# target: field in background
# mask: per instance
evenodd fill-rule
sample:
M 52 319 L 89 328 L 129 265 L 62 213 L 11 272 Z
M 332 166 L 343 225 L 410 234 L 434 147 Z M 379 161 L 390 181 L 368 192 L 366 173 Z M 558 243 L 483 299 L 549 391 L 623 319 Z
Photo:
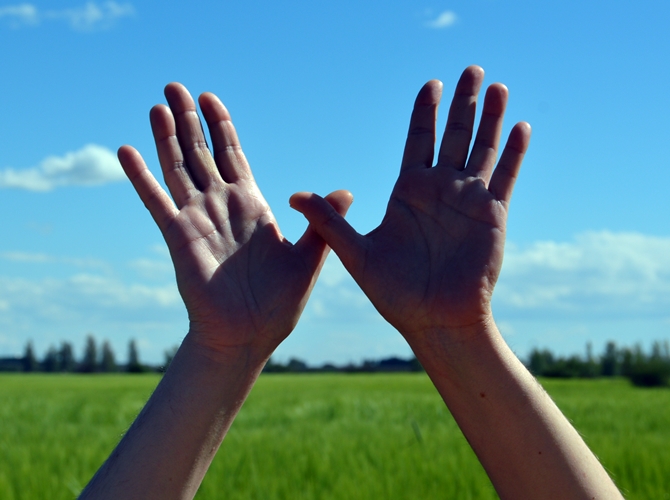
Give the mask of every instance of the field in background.
M 438 498 L 481 499 L 497 498 L 486 476 L 427 377 L 423 374 L 321 375 L 263 375 L 237 419 L 203 483 L 197 499 L 305 499 Z M 0 375 L 0 499 L 71 499 L 79 492 L 111 450 L 146 400 L 159 378 L 153 375 Z M 670 389 L 633 389 L 626 380 L 543 380 L 544 385 L 612 474 L 629 499 L 670 499 Z

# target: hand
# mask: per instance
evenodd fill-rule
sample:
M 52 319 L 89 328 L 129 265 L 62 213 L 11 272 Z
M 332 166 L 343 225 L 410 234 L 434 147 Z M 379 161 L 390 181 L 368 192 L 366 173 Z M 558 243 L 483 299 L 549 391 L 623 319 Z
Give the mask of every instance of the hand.
M 169 107 L 158 105 L 151 110 L 151 124 L 165 181 L 172 197 L 168 196 L 147 168 L 139 153 L 128 145 L 119 149 L 119 158 L 126 173 L 163 234 L 175 266 L 177 283 L 189 315 L 191 335 L 199 345 L 215 352 L 224 352 L 241 347 L 260 348 L 261 356 L 268 356 L 293 329 L 305 304 L 328 250 L 323 240 L 309 227 L 295 246 L 284 239 L 269 207 L 259 190 L 241 148 L 228 111 L 215 95 L 207 93 L 200 96 L 199 103 L 210 132 L 213 157 L 207 144 L 193 99 L 182 85 L 174 83 L 164 88 Z M 338 191 L 326 197 L 335 212 L 343 216 L 353 200 L 348 192 Z
M 459 80 L 451 106 L 436 165 L 432 168 L 434 153 L 436 118 L 442 87 L 439 81 L 430 81 L 420 90 L 414 106 L 399 177 L 392 192 L 385 216 L 380 226 L 365 236 L 360 235 L 323 199 L 313 194 L 297 193 L 291 199 L 292 206 L 306 216 L 312 226 L 336 252 L 345 266 L 381 314 L 409 340 L 433 331 L 470 331 L 491 320 L 490 300 L 502 263 L 507 214 L 514 183 L 530 139 L 530 125 L 520 122 L 512 130 L 499 162 L 495 166 L 507 96 L 507 88 L 500 84 L 491 85 L 487 91 L 481 120 L 472 151 L 468 156 L 473 129 L 477 96 L 483 80 L 483 69 L 473 66 L 466 69 Z

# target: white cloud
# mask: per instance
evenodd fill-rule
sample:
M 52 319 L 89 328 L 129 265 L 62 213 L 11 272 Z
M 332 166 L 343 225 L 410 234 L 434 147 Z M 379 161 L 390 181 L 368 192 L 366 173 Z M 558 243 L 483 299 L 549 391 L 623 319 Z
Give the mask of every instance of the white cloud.
M 372 306 L 367 298 L 343 266 L 337 256 L 331 253 L 326 260 L 303 315 L 305 320 L 335 320 L 347 322 L 365 321 L 379 316 Z
M 330 252 L 321 270 L 319 277 L 319 282 L 329 287 L 337 286 L 344 281 L 350 279 L 350 276 L 335 253 L 334 252 Z
M 55 156 L 46 157 L 37 167 L 25 169 L 6 168 L 0 171 L 0 188 L 19 188 L 34 191 L 49 191 L 57 187 L 68 186 L 86 186 L 99 185 L 124 180 L 126 177 L 114 153 L 108 149 L 98 145 L 90 144 L 77 151 L 70 152 L 61 157 Z
M 452 26 L 457 22 L 458 18 L 456 14 L 452 11 L 443 11 L 433 20 L 426 23 L 427 26 L 436 29 L 443 29 Z
M 635 233 L 617 233 L 602 231 L 578 234 L 570 242 L 540 241 L 521 247 L 508 242 L 502 272 L 494 294 L 494 313 L 509 325 L 511 318 L 586 318 L 597 319 L 618 317 L 637 318 L 668 317 L 670 309 L 670 237 L 659 237 Z M 307 320 L 350 321 L 369 321 L 379 316 L 336 257 L 328 257 L 305 312 Z
M 537 242 L 524 248 L 508 245 L 502 272 L 494 297 L 495 304 L 505 310 L 557 312 L 564 314 L 595 315 L 659 315 L 666 314 L 670 303 L 670 238 L 649 236 L 636 233 L 615 233 L 603 231 L 578 234 L 572 242 Z
M 142 259 L 137 259 L 129 263 L 130 267 L 141 276 L 146 279 L 154 280 L 159 279 L 164 279 L 167 277 L 173 277 L 175 273 L 173 263 L 169 260 L 161 260 L 141 258 Z
M 98 339 L 111 339 L 117 352 L 122 353 L 128 340 L 133 337 L 143 346 L 142 357 L 156 363 L 162 360 L 164 348 L 180 342 L 188 327 L 187 315 L 175 282 L 174 273 L 152 281 L 144 280 L 140 273 L 128 273 L 127 267 L 122 265 L 118 270 L 112 263 L 96 258 L 59 256 L 43 253 L 13 251 L 0 253 L 0 263 L 11 266 L 8 274 L 0 273 L 0 355 L 17 355 L 27 340 L 32 338 L 39 352 L 43 353 L 48 346 L 67 340 L 81 344 L 86 333 L 93 332 Z M 156 253 L 162 254 L 162 248 L 157 247 Z
M 17 27 L 22 24 L 29 25 L 36 25 L 39 21 L 39 16 L 37 8 L 30 4 L 19 4 L 19 5 L 0 7 L 0 19 L 5 18 L 9 20 L 13 27 Z
M 73 29 L 80 31 L 92 31 L 111 27 L 120 18 L 133 16 L 135 12 L 132 4 L 118 4 L 112 0 L 101 5 L 92 2 L 88 2 L 82 7 L 57 11 L 49 11 L 45 13 L 45 17 L 56 19 L 62 18 L 68 22 Z
M 175 282 L 151 286 L 141 283 L 126 283 L 115 277 L 81 273 L 62 279 L 47 278 L 35 279 L 8 277 L 0 277 L 0 303 L 5 311 L 13 311 L 11 318 L 6 316 L 3 321 L 12 320 L 21 322 L 45 321 L 49 323 L 64 322 L 74 324 L 92 319 L 105 319 L 114 321 L 158 317 L 166 311 L 180 312 L 184 309 Z
M 97 269 L 103 271 L 109 271 L 111 268 L 108 263 L 102 260 L 91 258 L 82 258 L 60 257 L 43 253 L 9 251 L 0 253 L 0 258 L 11 262 L 31 264 L 48 264 L 69 265 L 81 268 Z
M 66 283 L 74 292 L 101 307 L 118 308 L 140 308 L 149 306 L 154 307 L 167 308 L 180 305 L 181 299 L 175 284 L 171 283 L 158 286 L 150 286 L 143 284 L 126 284 L 118 280 L 102 276 L 87 274 L 80 274 L 71 277 Z
M 55 10 L 47 10 L 41 11 L 32 4 L 20 4 L 0 8 L 0 18 L 7 18 L 13 27 L 29 25 L 35 26 L 43 21 L 61 20 L 65 22 L 74 30 L 88 32 L 110 28 L 120 18 L 135 16 L 135 9 L 130 3 L 121 4 L 114 1 L 108 1 L 103 3 L 89 2 L 80 7 Z

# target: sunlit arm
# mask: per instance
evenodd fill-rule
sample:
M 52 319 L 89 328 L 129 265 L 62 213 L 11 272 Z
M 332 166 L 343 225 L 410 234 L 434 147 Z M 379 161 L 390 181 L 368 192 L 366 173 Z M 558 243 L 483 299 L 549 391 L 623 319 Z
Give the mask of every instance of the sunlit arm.
M 201 94 L 199 103 L 210 132 L 211 148 L 207 143 L 193 100 L 183 85 L 169 84 L 164 91 L 170 107 L 159 105 L 151 110 L 151 122 L 161 167 L 171 197 L 161 188 L 137 151 L 126 145 L 119 150 L 119 158 L 128 177 L 163 234 L 175 267 L 177 284 L 189 315 L 189 332 L 160 384 L 121 442 L 82 493 L 82 498 L 145 499 L 173 499 L 192 498 L 233 420 L 269 356 L 295 327 L 327 254 L 325 242 L 309 227 L 295 245 L 283 238 L 275 219 L 255 182 L 226 108 L 213 94 Z M 352 201 L 351 194 L 341 191 L 326 197 L 338 214 L 344 214 Z
M 502 338 L 492 320 L 488 325 L 479 326 L 466 331 L 437 330 L 411 342 L 414 350 L 488 474 L 500 497 L 506 499 L 610 499 L 623 498 L 601 465 L 579 435 L 536 380 L 521 363 Z
M 165 375 L 142 411 L 111 455 L 81 494 L 81 499 L 182 499 L 193 498 L 226 433 L 263 367 L 265 361 L 241 349 L 228 357 L 220 356 L 215 360 L 209 352 L 194 344 L 187 336 Z
M 508 208 L 517 175 L 530 140 L 530 126 L 524 122 L 514 125 L 498 161 L 498 148 L 508 93 L 505 85 L 493 84 L 487 90 L 479 127 L 470 152 L 478 93 L 483 81 L 483 69 L 473 66 L 465 70 L 457 86 L 434 167 L 437 110 L 442 92 L 441 82 L 430 81 L 421 89 L 414 106 L 400 172 L 381 225 L 367 235 L 359 235 L 326 201 L 311 193 L 296 193 L 291 200 L 292 206 L 304 214 L 314 228 L 339 256 L 342 262 L 378 310 L 409 342 L 484 466 L 500 496 L 506 499 L 619 499 L 619 491 L 578 434 L 504 342 L 493 321 L 490 301 L 502 264 Z

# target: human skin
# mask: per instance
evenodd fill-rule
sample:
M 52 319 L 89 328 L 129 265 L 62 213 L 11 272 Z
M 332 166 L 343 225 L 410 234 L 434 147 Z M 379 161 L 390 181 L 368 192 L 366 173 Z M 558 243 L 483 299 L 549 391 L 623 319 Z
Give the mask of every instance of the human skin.
M 193 99 L 181 84 L 170 84 L 164 89 L 169 106 L 157 105 L 149 114 L 161 166 L 170 195 L 162 189 L 137 151 L 127 145 L 119 149 L 119 160 L 137 192 L 163 234 L 174 263 L 178 287 L 188 312 L 189 330 L 170 367 L 133 425 L 79 497 L 85 499 L 180 499 L 193 498 L 221 442 L 270 355 L 295 326 L 329 250 L 322 239 L 310 227 L 294 245 L 283 237 L 274 217 L 255 182 L 226 107 L 210 92 L 200 96 L 199 103 L 210 133 L 211 149 L 207 144 Z M 353 200 L 350 193 L 338 190 L 326 198 L 338 213 L 344 215 Z
M 470 153 L 478 94 L 485 76 L 482 69 L 473 65 L 464 71 L 457 85 L 434 167 L 436 120 L 443 85 L 433 79 L 417 94 L 399 175 L 380 226 L 366 235 L 358 234 L 325 200 L 312 193 L 296 193 L 291 199 L 291 206 L 304 214 L 312 226 L 328 243 L 382 316 L 404 336 L 419 359 L 486 470 L 501 499 L 621 499 L 619 491 L 588 447 L 535 379 L 512 353 L 497 329 L 491 310 L 491 297 L 502 266 L 507 217 L 514 184 L 530 139 L 530 126 L 524 122 L 514 125 L 497 164 L 498 148 L 508 95 L 507 87 L 496 83 L 487 88 L 480 124 Z

